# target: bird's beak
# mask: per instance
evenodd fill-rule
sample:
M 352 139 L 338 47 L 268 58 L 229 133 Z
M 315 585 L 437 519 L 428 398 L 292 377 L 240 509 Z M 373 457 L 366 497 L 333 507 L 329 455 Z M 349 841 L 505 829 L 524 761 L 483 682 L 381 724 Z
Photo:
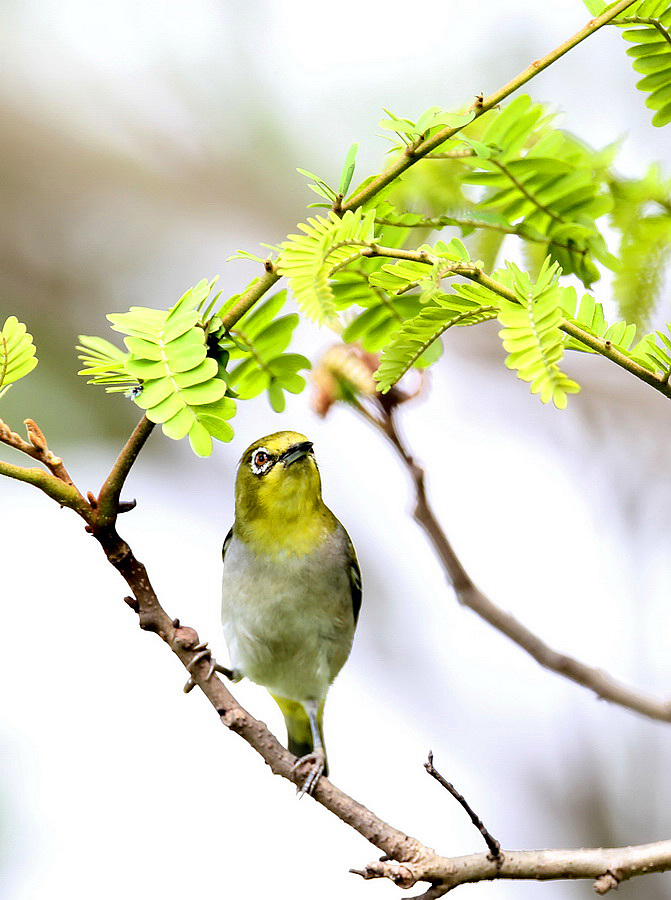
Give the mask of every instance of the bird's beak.
M 278 458 L 287 467 L 310 453 L 313 447 L 312 442 L 306 441 L 301 443 L 293 445 L 283 454 Z

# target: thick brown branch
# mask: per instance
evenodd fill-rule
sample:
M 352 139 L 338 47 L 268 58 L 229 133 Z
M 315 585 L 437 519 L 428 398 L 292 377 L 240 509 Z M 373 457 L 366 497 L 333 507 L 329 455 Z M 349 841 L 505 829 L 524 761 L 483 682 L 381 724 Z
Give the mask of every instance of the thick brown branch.
M 214 675 L 208 676 L 211 666 L 210 654 L 204 655 L 197 633 L 191 628 L 180 625 L 178 620 L 173 620 L 160 605 L 143 564 L 136 559 L 127 543 L 120 538 L 113 526 L 102 528 L 92 528 L 93 534 L 100 543 L 110 563 L 119 571 L 133 592 L 134 600 L 126 600 L 139 615 L 140 625 L 143 629 L 157 633 L 170 647 L 188 669 L 191 676 L 220 715 L 222 723 L 242 737 L 262 756 L 273 772 L 297 784 L 301 782 L 301 774 L 291 770 L 296 758 L 281 745 L 264 724 L 253 717 L 236 701 L 222 681 Z M 423 860 L 433 853 L 418 841 L 389 825 L 365 807 L 338 789 L 325 778 L 320 778 L 313 794 L 316 800 L 393 859 L 418 861 Z
M 427 900 L 441 896 L 459 885 L 497 879 L 538 880 L 595 879 L 594 890 L 602 895 L 623 881 L 638 875 L 671 870 L 671 839 L 643 845 L 614 848 L 590 848 L 555 850 L 503 851 L 499 860 L 492 859 L 491 854 L 485 853 L 449 858 L 436 855 L 426 862 L 416 863 L 397 863 L 382 861 L 372 863 L 356 873 L 365 878 L 388 878 L 400 886 L 408 888 L 421 881 L 430 882 L 434 885 L 420 899 Z

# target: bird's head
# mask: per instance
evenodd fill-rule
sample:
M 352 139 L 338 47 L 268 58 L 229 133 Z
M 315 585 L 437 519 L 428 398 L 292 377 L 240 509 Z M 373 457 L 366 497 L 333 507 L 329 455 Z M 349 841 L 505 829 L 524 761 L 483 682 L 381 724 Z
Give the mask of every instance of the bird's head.
M 236 481 L 236 519 L 240 524 L 261 518 L 289 521 L 306 517 L 322 506 L 320 478 L 311 443 L 303 434 L 289 431 L 282 431 L 261 438 L 249 446 L 241 458 Z

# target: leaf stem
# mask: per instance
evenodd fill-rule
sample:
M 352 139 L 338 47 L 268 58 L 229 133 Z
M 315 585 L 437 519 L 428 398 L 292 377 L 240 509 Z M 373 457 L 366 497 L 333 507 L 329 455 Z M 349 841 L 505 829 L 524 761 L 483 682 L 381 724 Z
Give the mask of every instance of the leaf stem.
M 497 160 L 493 159 L 489 161 L 499 169 L 504 176 L 508 178 L 521 194 L 525 197 L 540 211 L 547 215 L 556 222 L 563 223 L 564 219 L 558 214 L 551 209 L 542 204 L 534 194 L 526 188 L 526 187 L 513 173 L 507 165 Z
M 620 23 L 649 25 L 655 28 L 660 34 L 665 41 L 671 45 L 671 35 L 658 18 L 651 17 L 629 16 L 627 17 L 623 17 L 612 24 L 620 24 Z

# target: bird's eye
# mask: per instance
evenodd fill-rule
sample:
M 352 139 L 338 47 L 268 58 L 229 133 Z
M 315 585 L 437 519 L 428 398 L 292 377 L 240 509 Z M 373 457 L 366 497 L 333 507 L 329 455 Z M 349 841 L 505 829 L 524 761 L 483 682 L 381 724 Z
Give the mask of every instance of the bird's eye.
M 273 462 L 273 458 L 264 447 L 256 450 L 251 459 L 251 468 L 253 473 L 259 475 L 264 474 L 271 466 Z

